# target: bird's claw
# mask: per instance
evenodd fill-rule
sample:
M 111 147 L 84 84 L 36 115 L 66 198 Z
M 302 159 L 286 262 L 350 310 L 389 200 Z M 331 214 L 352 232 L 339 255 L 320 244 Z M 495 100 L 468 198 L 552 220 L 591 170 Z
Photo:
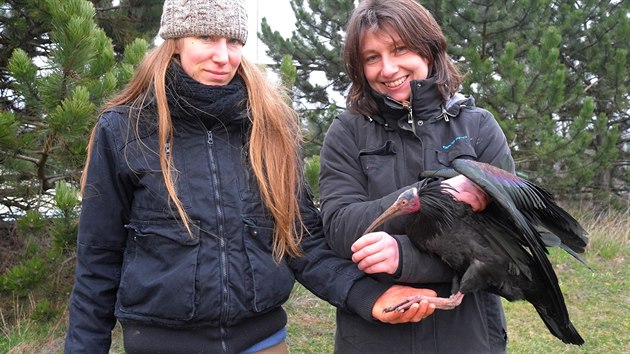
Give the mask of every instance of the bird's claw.
M 450 310 L 455 308 L 460 305 L 465 295 L 459 292 L 452 295 L 448 298 L 426 296 L 418 295 L 407 298 L 394 305 L 388 307 L 383 310 L 385 313 L 397 311 L 398 312 L 403 312 L 409 309 L 414 303 L 418 303 L 423 300 L 427 300 L 430 304 L 434 304 L 436 309 L 446 310 Z

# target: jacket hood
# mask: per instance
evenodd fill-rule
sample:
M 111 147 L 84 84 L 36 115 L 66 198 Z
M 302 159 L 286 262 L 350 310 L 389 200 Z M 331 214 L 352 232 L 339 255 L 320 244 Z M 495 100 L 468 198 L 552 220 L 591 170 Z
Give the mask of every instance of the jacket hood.
M 473 96 L 461 94 L 462 93 L 457 92 L 445 103 L 445 107 L 447 111 L 451 114 L 457 115 L 462 107 L 475 107 L 475 101 Z

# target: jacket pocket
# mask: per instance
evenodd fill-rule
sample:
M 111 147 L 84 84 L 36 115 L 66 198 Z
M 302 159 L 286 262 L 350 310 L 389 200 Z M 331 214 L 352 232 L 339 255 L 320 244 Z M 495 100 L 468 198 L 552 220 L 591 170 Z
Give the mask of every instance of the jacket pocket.
M 248 218 L 244 218 L 245 238 L 245 248 L 247 259 L 251 272 L 249 278 L 251 293 L 251 305 L 254 312 L 262 312 L 281 305 L 287 300 L 292 290 L 295 279 L 293 273 L 288 267 L 284 259 L 279 263 L 275 263 L 272 253 L 273 223 L 267 220 Z
M 129 239 L 121 276 L 119 295 L 120 310 L 127 313 L 171 320 L 189 320 L 195 316 L 195 308 L 197 261 L 200 247 L 198 225 L 191 225 L 192 235 L 188 234 L 181 224 L 175 221 L 151 222 L 132 221 L 126 227 L 129 231 Z
M 359 159 L 362 166 L 363 172 L 367 177 L 368 189 L 369 196 L 376 195 L 382 195 L 382 185 L 383 181 L 388 181 L 392 180 L 392 171 L 395 171 L 396 161 L 396 150 L 394 142 L 390 140 L 387 140 L 384 145 L 379 147 L 361 150 L 359 153 Z

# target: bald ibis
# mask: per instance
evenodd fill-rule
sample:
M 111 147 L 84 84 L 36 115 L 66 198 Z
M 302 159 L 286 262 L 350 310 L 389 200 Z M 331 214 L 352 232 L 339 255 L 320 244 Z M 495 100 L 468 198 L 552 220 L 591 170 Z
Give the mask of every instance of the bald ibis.
M 581 345 L 585 342 L 571 322 L 555 272 L 548 258 L 547 246 L 560 247 L 585 264 L 578 254 L 584 252 L 588 239 L 586 231 L 571 215 L 555 203 L 552 194 L 531 182 L 491 165 L 471 160 L 457 159 L 451 165 L 455 172 L 465 175 L 493 199 L 482 212 L 475 212 L 466 204 L 455 200 L 446 189 L 451 188 L 434 181 L 421 184 L 420 188 L 412 188 L 403 192 L 393 204 L 369 226 L 365 233 L 371 232 L 390 218 L 401 215 L 412 214 L 406 226 L 406 232 L 412 243 L 419 249 L 438 256 L 455 271 L 451 298 L 428 298 L 439 309 L 452 309 L 460 304 L 465 294 L 477 291 L 487 291 L 498 295 L 510 301 L 525 300 L 532 304 L 552 334 L 566 343 Z M 391 307 L 385 311 L 403 311 L 421 298 L 413 297 Z

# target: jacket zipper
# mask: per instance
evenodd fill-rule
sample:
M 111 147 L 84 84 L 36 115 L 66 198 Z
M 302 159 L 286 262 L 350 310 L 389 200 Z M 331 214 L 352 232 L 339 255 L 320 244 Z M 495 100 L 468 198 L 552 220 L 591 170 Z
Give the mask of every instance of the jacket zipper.
M 409 102 L 402 102 L 394 99 L 389 96 L 385 96 L 386 98 L 387 99 L 401 106 L 402 108 L 407 110 L 407 122 L 410 126 L 413 133 L 417 136 L 416 131 L 415 125 L 413 119 L 413 109 L 411 104 L 412 100 L 412 95 L 411 93 Z
M 439 119 L 443 119 L 447 122 L 449 122 L 451 117 L 453 117 L 456 115 L 454 114 L 449 113 L 444 105 L 441 105 L 441 109 L 442 111 L 440 115 L 438 117 L 438 121 Z
M 412 125 L 412 126 L 414 125 L 413 118 L 413 109 L 410 103 L 407 103 L 403 102 L 402 104 L 403 108 L 407 109 L 408 111 L 408 123 Z
M 218 233 L 220 253 L 220 260 L 222 273 L 221 292 L 221 301 L 222 305 L 219 324 L 221 335 L 221 343 L 223 352 L 228 352 L 227 344 L 225 340 L 226 334 L 223 324 L 227 319 L 228 299 L 228 277 L 227 266 L 226 243 L 223 230 L 223 211 L 222 209 L 218 175 L 215 157 L 213 151 L 213 133 L 209 129 L 207 132 L 207 140 L 209 155 L 209 159 L 211 171 L 211 181 L 214 193 L 216 204 L 216 208 L 218 223 Z
M 408 111 L 407 118 L 408 123 L 413 126 L 413 110 L 411 104 L 410 105 L 411 100 L 408 102 L 401 102 L 386 95 L 385 98 L 390 101 L 395 103 Z

